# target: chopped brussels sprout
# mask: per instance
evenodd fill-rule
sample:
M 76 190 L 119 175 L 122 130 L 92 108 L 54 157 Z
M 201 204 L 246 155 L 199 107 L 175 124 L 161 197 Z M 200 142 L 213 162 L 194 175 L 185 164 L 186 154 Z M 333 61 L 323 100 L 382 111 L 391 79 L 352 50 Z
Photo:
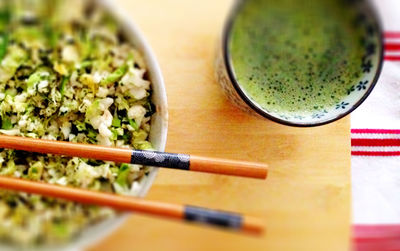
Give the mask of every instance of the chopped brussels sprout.
M 87 13 L 87 1 L 65 0 L 39 0 L 37 1 L 5 1 L 0 8 L 0 134 L 129 148 L 144 149 L 152 149 L 148 136 L 150 128 L 151 104 L 151 83 L 146 77 L 147 68 L 141 55 L 129 42 L 121 38 L 118 23 L 100 7 L 91 6 L 91 12 Z M 28 194 L 1 190 L 0 195 L 0 240 L 24 245 L 65 242 L 72 238 L 89 225 L 115 215 L 113 210 Z M 70 157 L 0 149 L 0 175 L 5 175 L 66 186 L 73 186 L 102 191 L 125 194 L 137 191 L 137 187 L 146 169 L 139 165 L 132 165 Z

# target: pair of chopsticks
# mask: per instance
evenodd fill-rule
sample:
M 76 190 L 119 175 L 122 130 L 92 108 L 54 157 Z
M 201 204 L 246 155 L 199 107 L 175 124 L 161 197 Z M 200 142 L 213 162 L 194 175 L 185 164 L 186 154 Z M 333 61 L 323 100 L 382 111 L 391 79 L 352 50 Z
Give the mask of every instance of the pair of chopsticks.
M 88 158 L 123 163 L 137 164 L 178 169 L 192 171 L 265 179 L 267 175 L 267 166 L 264 164 L 194 156 L 183 154 L 177 154 L 152 151 L 145 151 L 86 144 L 27 138 L 23 137 L 0 135 L 0 148 L 5 148 L 32 152 Z M 250 233 L 263 233 L 263 225 L 256 219 L 235 213 L 221 211 L 191 206 L 186 206 L 168 203 L 152 201 L 131 197 L 61 186 L 40 182 L 29 181 L 15 178 L 0 176 L 0 188 L 48 196 L 88 204 L 110 207 L 118 210 L 135 212 L 172 219 L 178 219 Z
M 0 135 L 0 148 L 6 148 L 41 153 L 70 156 L 109 161 L 113 161 L 119 163 L 128 163 L 192 171 L 238 176 L 251 178 L 266 179 L 268 171 L 267 165 L 258 163 L 213 158 L 209 158 L 183 154 L 179 154 L 151 151 L 133 150 L 124 148 L 106 147 L 97 145 L 76 143 L 60 141 L 36 139 L 13 136 Z

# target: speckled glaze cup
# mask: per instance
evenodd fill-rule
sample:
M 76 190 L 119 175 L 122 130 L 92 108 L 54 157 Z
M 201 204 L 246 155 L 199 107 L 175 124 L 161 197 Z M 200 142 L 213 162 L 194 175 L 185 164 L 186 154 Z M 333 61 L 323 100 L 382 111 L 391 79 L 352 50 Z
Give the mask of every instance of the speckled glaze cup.
M 273 111 L 269 111 L 256 102 L 247 94 L 243 87 L 236 78 L 229 45 L 233 23 L 243 7 L 245 0 L 236 1 L 236 2 L 229 14 L 224 27 L 220 41 L 217 47 L 217 52 L 215 64 L 215 70 L 217 79 L 221 86 L 223 91 L 231 102 L 245 112 L 251 114 L 261 117 L 286 125 L 300 127 L 309 127 L 327 124 L 342 118 L 349 114 L 362 104 L 372 91 L 379 77 L 383 62 L 383 36 L 380 22 L 375 10 L 369 1 L 365 0 L 353 1 L 357 12 L 360 29 L 365 29 L 367 35 L 364 50 L 363 56 L 360 60 L 359 74 L 361 78 L 348 85 L 351 87 L 347 89 L 347 95 L 331 107 L 316 111 L 309 115 L 295 115 Z

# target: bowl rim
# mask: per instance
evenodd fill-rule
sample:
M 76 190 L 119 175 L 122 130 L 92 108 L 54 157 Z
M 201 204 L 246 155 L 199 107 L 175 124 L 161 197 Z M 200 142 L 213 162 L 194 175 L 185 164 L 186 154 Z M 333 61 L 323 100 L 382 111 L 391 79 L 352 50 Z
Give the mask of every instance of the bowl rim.
M 230 58 L 229 41 L 233 24 L 237 15 L 241 9 L 245 1 L 243 0 L 239 0 L 234 4 L 229 13 L 224 25 L 222 35 L 222 55 L 223 61 L 227 75 L 236 92 L 245 103 L 255 112 L 263 117 L 280 124 L 295 127 L 313 127 L 325 125 L 344 118 L 360 106 L 368 97 L 378 82 L 383 67 L 384 59 L 384 39 L 382 22 L 375 7 L 369 1 L 365 1 L 367 5 L 368 11 L 376 23 L 377 32 L 380 45 L 379 46 L 380 54 L 379 52 L 378 65 L 374 77 L 369 87 L 357 102 L 348 110 L 330 119 L 319 122 L 311 123 L 300 123 L 292 122 L 288 120 L 284 120 L 272 115 L 264 110 L 253 101 L 251 100 L 249 96 L 245 94 L 237 80 L 236 80 L 232 64 Z

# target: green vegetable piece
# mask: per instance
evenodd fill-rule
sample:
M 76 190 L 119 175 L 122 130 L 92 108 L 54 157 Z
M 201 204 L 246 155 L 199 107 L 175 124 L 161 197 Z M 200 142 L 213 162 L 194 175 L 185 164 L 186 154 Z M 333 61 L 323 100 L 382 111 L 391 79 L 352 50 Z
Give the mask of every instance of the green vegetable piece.
M 91 61 L 83 61 L 80 65 L 80 69 L 83 69 L 93 65 L 93 62 Z
M 0 15 L 0 20 L 1 28 L 4 29 L 7 24 L 9 24 L 11 17 L 10 8 L 9 4 L 6 4 L 6 6 L 4 6 L 1 8 Z
M 58 237 L 58 238 L 63 239 L 67 237 L 68 237 L 69 233 L 69 229 L 67 223 L 63 222 L 58 222 L 56 223 L 52 223 L 52 233 Z
M 37 161 L 29 168 L 28 173 L 28 178 L 34 180 L 40 180 L 41 176 L 42 176 L 43 170 L 44 167 L 42 162 L 41 161 Z
M 45 23 L 44 26 L 44 34 L 47 40 L 47 41 L 51 48 L 55 48 L 56 47 L 58 42 L 59 34 L 49 23 Z
M 111 129 L 112 134 L 110 139 L 112 140 L 116 140 L 118 137 L 118 131 L 114 129 Z
M 135 149 L 144 150 L 153 150 L 153 148 L 150 142 L 146 141 L 136 141 L 138 142 L 134 142 L 134 147 Z
M 0 62 L 4 58 L 7 52 L 8 43 L 9 43 L 8 35 L 6 34 L 1 34 L 0 37 Z
M 128 188 L 127 179 L 130 172 L 130 166 L 128 164 L 122 163 L 124 164 L 121 164 L 116 181 L 117 184 L 124 188 Z
M 95 129 L 91 128 L 87 128 L 88 134 L 87 132 L 87 137 L 90 139 L 91 143 L 95 143 L 97 141 L 96 137 L 97 138 L 98 133 Z
M 129 124 L 136 130 L 140 129 L 139 128 L 139 127 L 135 121 L 131 119 L 128 119 Z
M 93 38 L 88 34 L 85 34 L 81 44 L 81 51 L 82 59 L 85 59 L 90 58 L 93 56 L 95 48 L 95 42 Z M 84 68 L 88 66 L 82 66 L 85 62 L 85 61 L 81 63 L 81 68 Z M 92 62 L 91 63 L 92 65 Z
M 46 79 L 45 75 L 43 75 L 44 72 L 48 72 L 44 70 L 44 68 L 38 70 L 32 74 L 30 76 L 27 81 L 27 85 L 28 89 L 31 89 L 35 87 L 35 84 L 39 83 L 42 80 Z
M 86 120 L 90 120 L 90 118 L 92 118 L 96 116 L 101 114 L 101 112 L 99 108 L 100 107 L 100 103 L 99 100 L 95 100 L 87 109 L 85 114 L 85 118 Z
M 5 31 L 7 27 L 7 26 L 10 22 L 11 18 L 11 3 L 7 1 L 1 3 L 3 3 L 3 4 L 0 9 L 0 29 L 1 31 Z
M 130 54 L 129 52 L 127 60 L 128 61 L 128 65 L 131 65 L 133 68 L 134 60 L 134 56 L 131 52 Z
M 86 123 L 84 121 L 82 122 L 78 120 L 77 120 L 73 122 L 76 127 L 77 127 L 78 131 L 82 132 L 83 131 L 87 130 Z
M 17 95 L 17 90 L 13 88 L 14 89 L 7 89 L 5 92 L 5 94 L 10 96 L 13 97 Z
M 120 128 L 121 126 L 121 120 L 116 116 L 114 116 L 112 122 L 112 126 L 115 127 Z
M 124 133 L 120 138 L 125 142 L 123 143 L 128 144 L 128 142 L 129 142 L 131 138 L 131 135 L 128 131 L 127 133 L 125 129 L 124 132 Z
M 117 167 L 110 167 L 110 169 L 111 173 L 116 174 L 118 174 L 119 170 L 119 168 Z
M 148 136 L 147 132 L 143 130 L 141 130 L 133 132 L 133 143 L 137 142 L 144 141 L 146 140 Z
M 106 77 L 106 78 L 101 81 L 101 85 L 106 85 L 110 83 L 113 83 L 118 81 L 124 76 L 128 69 L 128 65 L 126 64 L 124 64 L 112 73 Z
M 16 69 L 26 60 L 27 56 L 27 52 L 24 50 L 16 46 L 12 46 L 12 47 L 7 48 L 7 53 L 3 59 L 2 62 L 1 66 L 14 74 Z
M 10 119 L 8 118 L 3 118 L 1 122 L 2 122 L 1 124 L 1 128 L 5 130 L 8 130 L 13 128 L 13 124 L 12 124 Z
M 61 96 L 62 100 L 64 98 L 65 90 L 66 85 L 69 79 L 69 76 L 63 76 L 62 80 L 61 81 L 60 87 L 59 89 Z
M 35 83 L 39 82 L 41 78 L 40 75 L 40 73 L 38 72 L 36 72 L 31 75 L 30 76 L 28 79 L 27 84 L 28 88 L 32 88 L 33 87 Z
M 2 168 L 0 172 L 2 176 L 3 175 L 13 175 L 16 170 L 16 168 L 15 163 L 13 159 L 10 159 L 7 163 L 5 168 Z

